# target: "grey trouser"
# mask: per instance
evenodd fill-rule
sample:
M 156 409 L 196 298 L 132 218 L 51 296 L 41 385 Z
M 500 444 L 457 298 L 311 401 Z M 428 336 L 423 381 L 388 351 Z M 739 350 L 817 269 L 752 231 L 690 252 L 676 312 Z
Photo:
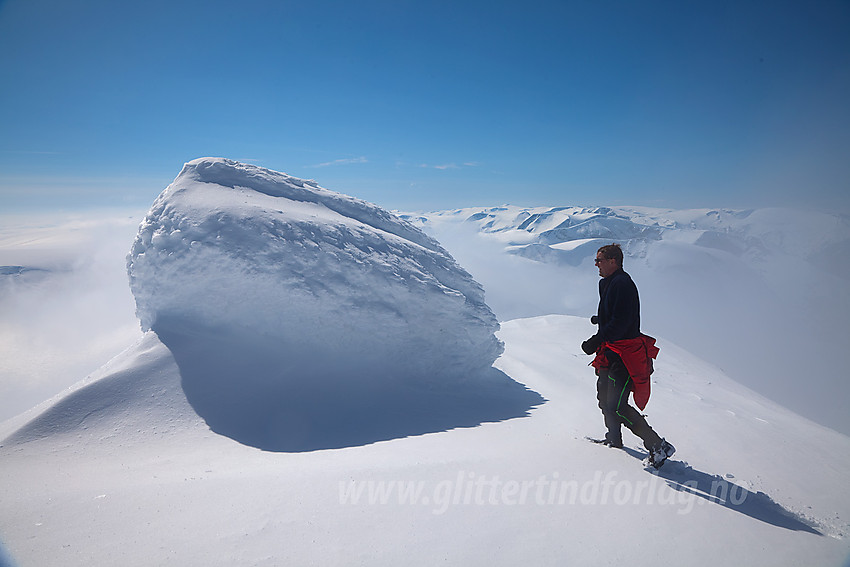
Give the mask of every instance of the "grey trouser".
M 609 360 L 609 367 L 600 369 L 597 384 L 597 397 L 607 430 L 606 439 L 617 444 L 622 444 L 621 425 L 625 425 L 630 431 L 643 440 L 644 446 L 648 451 L 660 443 L 661 439 L 649 425 L 641 413 L 629 404 L 629 395 L 632 389 L 632 381 L 621 358 L 615 353 L 607 349 L 603 352 Z

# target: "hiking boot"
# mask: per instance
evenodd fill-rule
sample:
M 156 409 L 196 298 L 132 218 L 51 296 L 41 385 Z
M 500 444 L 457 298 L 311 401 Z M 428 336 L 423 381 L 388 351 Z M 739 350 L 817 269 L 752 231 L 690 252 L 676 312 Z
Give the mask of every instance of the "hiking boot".
M 602 442 L 603 445 L 610 447 L 619 449 L 623 448 L 623 443 L 621 438 L 613 438 L 608 435 L 607 434 Z
M 675 453 L 675 447 L 664 439 L 662 439 L 661 442 L 651 449 L 648 457 L 649 465 L 657 469 L 661 467 L 666 461 L 670 457 Z

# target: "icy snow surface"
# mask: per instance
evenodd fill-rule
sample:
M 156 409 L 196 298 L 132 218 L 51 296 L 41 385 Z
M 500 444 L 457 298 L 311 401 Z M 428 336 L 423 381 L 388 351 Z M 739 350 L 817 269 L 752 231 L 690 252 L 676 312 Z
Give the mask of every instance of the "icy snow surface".
M 491 368 L 503 347 L 494 334 L 499 324 L 484 300 L 483 289 L 438 243 L 413 226 L 379 207 L 277 172 L 224 159 L 206 158 L 189 162 L 173 183 L 159 196 L 141 225 L 128 259 L 129 278 L 143 330 L 152 329 L 171 350 L 181 367 L 184 389 L 194 407 L 213 429 L 251 445 L 274 450 L 304 450 L 361 443 L 366 441 L 524 415 L 539 399 Z M 406 408 L 402 414 L 382 418 L 388 405 Z M 469 403 L 478 411 L 460 412 L 458 406 Z

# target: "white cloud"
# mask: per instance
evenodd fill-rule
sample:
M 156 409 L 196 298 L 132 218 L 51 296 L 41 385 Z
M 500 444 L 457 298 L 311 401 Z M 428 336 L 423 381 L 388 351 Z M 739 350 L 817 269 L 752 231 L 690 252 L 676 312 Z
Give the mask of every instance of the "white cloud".
M 143 211 L 124 212 L 107 211 L 87 215 L 50 214 L 38 215 L 0 215 L 0 266 L 26 268 L 18 274 L 11 268 L 6 275 L 0 274 L 0 421 L 15 415 L 56 394 L 96 369 L 136 340 L 141 334 L 134 312 L 135 304 L 127 283 L 125 260 Z
M 479 162 L 465 162 L 460 165 L 453 163 L 434 165 L 423 163 L 418 167 L 425 168 L 442 170 L 455 169 L 459 169 L 467 167 L 476 167 L 480 165 Z
M 368 163 L 368 159 L 363 156 L 355 158 L 347 158 L 339 159 L 331 161 L 313 165 L 308 167 L 318 168 L 339 165 L 344 165 L 355 164 Z

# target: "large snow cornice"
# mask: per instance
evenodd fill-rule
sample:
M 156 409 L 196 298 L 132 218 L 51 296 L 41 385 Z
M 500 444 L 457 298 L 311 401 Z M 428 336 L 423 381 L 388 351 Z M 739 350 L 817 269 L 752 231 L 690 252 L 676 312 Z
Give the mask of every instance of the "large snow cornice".
M 445 374 L 462 376 L 490 366 L 502 350 L 494 335 L 499 323 L 485 301 L 482 287 L 435 241 L 414 226 L 379 207 L 278 172 L 219 158 L 205 158 L 191 161 L 157 199 L 142 224 L 127 260 L 130 282 L 143 328 L 163 331 L 164 327 L 239 332 L 246 336 L 273 337 L 280 347 L 299 357 L 363 366 L 368 359 L 375 374 L 400 373 L 429 377 Z

